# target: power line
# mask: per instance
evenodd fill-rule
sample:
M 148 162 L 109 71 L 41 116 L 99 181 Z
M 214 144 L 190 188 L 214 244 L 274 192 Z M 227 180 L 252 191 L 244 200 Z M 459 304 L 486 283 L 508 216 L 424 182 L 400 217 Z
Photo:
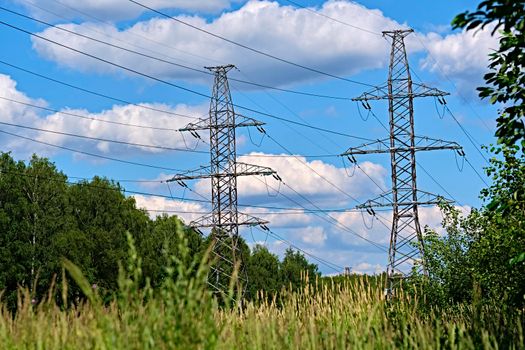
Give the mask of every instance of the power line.
M 162 170 L 175 171 L 181 171 L 178 169 L 172 168 L 147 164 L 131 161 L 124 160 L 116 158 L 88 152 L 54 144 L 43 141 L 37 140 L 32 138 L 9 132 L 4 130 L 0 130 L 0 132 L 14 137 L 24 139 L 28 141 L 45 145 L 51 147 L 64 150 L 75 153 L 85 155 L 96 158 L 108 160 L 122 163 L 130 165 L 138 166 L 156 169 Z
M 329 16 L 322 13 L 313 9 L 291 0 L 284 0 L 291 4 L 295 6 L 308 11 L 317 15 L 333 21 L 346 26 L 349 27 L 371 34 L 381 37 L 383 36 L 380 33 L 374 32 L 370 30 L 350 24 Z
M 42 20 L 40 20 L 0 6 L 0 10 L 2 10 L 19 16 L 45 25 L 52 28 L 77 36 L 127 52 L 131 53 L 167 64 L 206 75 L 212 76 L 212 73 L 204 70 L 195 68 L 177 63 L 127 48 L 101 40 L 58 26 Z M 350 98 L 311 93 L 287 89 L 280 88 L 254 82 L 232 78 L 229 78 L 229 80 L 244 84 L 250 85 L 266 89 L 268 89 L 311 97 L 341 100 L 350 100 Z
M 100 97 L 117 102 L 126 104 L 134 106 L 143 109 L 184 118 L 192 119 L 194 120 L 199 118 L 197 117 L 191 116 L 160 109 L 152 107 L 147 106 L 143 104 L 137 104 L 130 101 L 115 97 L 91 90 L 59 80 L 36 72 L 27 69 L 13 64 L 0 60 L 0 63 L 15 69 L 34 76 L 77 90 L 96 96 Z
M 174 50 L 186 55 L 201 59 L 206 62 L 211 61 L 221 64 L 224 63 L 219 61 L 193 53 L 169 45 L 164 42 L 160 42 L 153 39 L 144 35 L 130 31 L 129 34 L 157 45 L 172 50 Z M 100 18 L 63 3 L 57 0 L 52 0 L 56 3 L 72 11 L 76 12 L 93 20 L 100 23 L 108 25 L 114 26 L 114 23 L 100 19 Z M 47 13 L 54 15 L 59 18 L 69 21 L 69 19 L 65 17 L 55 13 L 26 0 L 21 0 L 27 3 L 31 6 L 39 9 Z M 190 63 L 190 62 L 182 60 L 179 58 L 175 58 L 171 56 L 136 45 L 135 44 L 127 43 L 129 45 L 164 56 L 170 58 L 181 61 L 181 62 Z M 109 37 L 113 38 L 106 33 L 98 31 L 92 29 L 90 30 Z M 115 40 L 126 43 L 125 41 L 118 39 Z
M 453 200 L 460 205 L 462 205 L 454 198 L 447 189 L 438 182 L 431 174 L 431 173 L 426 170 L 422 165 L 418 163 L 419 168 L 425 172 L 427 176 L 443 190 L 449 197 L 449 198 Z
M 0 20 L 0 24 L 35 37 L 80 54 L 102 62 L 132 73 L 172 87 L 203 97 L 207 99 L 211 99 L 211 96 L 167 81 L 122 65 L 82 51 L 44 37 Z M 335 131 L 302 123 L 259 111 L 246 107 L 234 104 L 232 106 L 238 108 L 275 119 L 285 121 L 289 123 L 299 125 L 303 127 L 317 130 L 330 133 L 336 135 L 352 138 L 370 141 L 370 139 Z
M 323 213 L 324 212 L 320 211 L 311 213 L 315 215 L 324 221 L 334 226 L 334 224 L 344 231 L 348 232 L 357 237 L 362 239 L 371 244 L 375 247 L 387 253 L 387 250 L 379 244 L 361 235 L 347 226 L 343 224 L 338 220 L 332 216 L 327 213 Z M 319 210 L 323 210 L 321 208 L 309 199 L 297 191 L 292 187 L 283 181 L 281 181 L 283 185 L 287 187 L 298 196 L 309 203 L 315 208 Z M 281 192 L 280 194 L 285 198 L 296 205 L 305 209 L 308 210 L 297 201 Z M 256 177 L 254 178 L 263 183 L 268 187 L 275 191 L 278 191 L 275 188 L 259 179 Z M 319 215 L 321 214 L 325 214 L 326 217 Z
M 489 185 L 486 181 L 481 175 L 478 171 L 471 163 L 468 159 L 469 158 L 465 157 L 465 160 L 467 163 L 472 169 L 483 183 L 488 187 L 489 187 Z
M 455 116 L 447 105 L 444 106 L 446 110 L 457 124 L 463 132 L 467 137 L 470 142 L 475 148 L 476 150 L 487 163 L 489 163 L 488 159 L 486 157 L 481 151 L 480 146 L 481 148 L 481 144 L 477 141 L 474 138 L 463 126 Z
M 135 124 L 126 123 L 122 122 L 100 119 L 92 117 L 84 116 L 79 114 L 63 111 L 58 110 L 21 101 L 1 96 L 0 95 L 0 99 L 14 103 L 54 113 L 67 116 L 88 120 L 104 123 L 112 124 L 131 127 L 164 131 L 169 131 L 173 132 L 178 130 L 171 128 L 166 128 Z
M 173 151 L 189 152 L 192 153 L 207 154 L 207 152 L 203 151 L 162 146 L 145 144 L 129 142 L 102 138 L 76 134 L 46 129 L 27 126 L 23 125 L 15 124 L 4 122 L 0 122 L 1 125 L 5 125 L 20 128 L 31 130 L 38 131 L 60 135 L 96 141 L 112 143 L 145 148 Z
M 338 186 L 336 185 L 331 181 L 322 175 L 305 162 L 303 160 L 296 156 L 294 156 L 294 158 L 304 165 L 311 171 L 313 172 L 320 178 L 336 189 L 339 192 L 351 199 L 357 202 L 359 201 L 354 197 L 343 190 Z M 280 143 L 274 138 L 267 134 L 266 134 L 269 139 L 271 140 L 284 150 L 293 156 L 292 152 L 289 151 L 285 146 Z
M 129 164 L 131 165 L 164 170 L 181 172 L 183 170 L 129 161 L 92 153 L 57 145 L 16 134 L 6 131 L 0 130 L 1 133 L 14 137 L 23 139 L 48 146 L 65 150 L 71 152 L 107 160 Z M 300 212 L 300 214 L 308 214 L 322 212 L 352 212 L 356 209 L 337 208 L 327 209 L 307 209 L 303 207 L 299 208 L 288 207 L 270 206 L 257 205 L 239 204 L 239 206 L 273 210 Z M 138 194 L 168 199 L 192 201 L 208 204 L 212 202 L 208 200 L 197 200 L 185 198 L 161 195 L 152 193 L 141 192 L 136 194 Z M 109 179 L 118 182 L 145 183 L 164 183 L 164 180 L 144 180 L 122 179 Z M 88 181 L 93 179 L 83 177 L 67 176 L 71 178 Z M 281 213 L 271 212 L 266 212 L 265 215 L 279 215 Z M 190 191 L 204 198 L 206 198 L 201 194 L 193 190 Z M 283 215 L 291 213 L 282 213 Z M 129 193 L 131 191 L 125 191 Z
M 436 66 L 442 75 L 452 84 L 463 101 L 469 106 L 471 110 L 474 114 L 482 123 L 488 131 L 492 131 L 491 130 L 484 120 L 482 119 L 465 96 L 461 93 L 455 84 L 448 76 L 441 67 L 437 59 L 435 59 L 430 51 L 423 41 L 416 35 L 417 40 L 418 40 L 428 54 L 428 55 L 434 62 Z
M 354 80 L 342 77 L 332 74 L 321 71 L 317 69 L 313 68 L 297 63 L 291 61 L 248 46 L 244 44 L 237 42 L 219 35 L 206 30 L 174 17 L 155 9 L 134 0 L 128 0 L 131 2 L 139 6 L 149 10 L 171 20 L 189 27 L 229 43 L 253 52 L 273 59 L 296 67 L 300 68 L 323 75 L 340 80 L 352 83 L 366 86 L 373 87 L 372 85 Z
M 331 269 L 338 272 L 342 272 L 345 268 L 341 266 L 319 257 L 311 253 L 310 253 L 294 244 L 290 241 L 270 230 L 263 230 L 259 228 L 263 233 L 267 233 L 273 237 L 286 243 L 290 246 L 308 256 L 316 261 L 321 264 L 326 266 Z
M 238 155 L 238 157 L 246 157 L 267 158 L 295 158 L 299 157 L 310 158 L 334 158 L 342 156 L 339 154 L 305 154 L 307 155 L 301 154 L 296 155 L 292 154 L 240 154 L 242 155 Z

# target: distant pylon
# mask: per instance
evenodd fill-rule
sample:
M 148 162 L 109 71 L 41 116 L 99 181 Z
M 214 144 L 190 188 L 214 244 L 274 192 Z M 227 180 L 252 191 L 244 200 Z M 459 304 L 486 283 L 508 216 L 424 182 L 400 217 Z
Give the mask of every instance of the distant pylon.
M 236 155 L 236 128 L 254 126 L 263 131 L 261 122 L 236 114 L 233 107 L 228 81 L 227 74 L 235 66 L 229 65 L 214 67 L 205 67 L 215 73 L 213 92 L 210 105 L 209 119 L 202 119 L 195 123 L 191 123 L 181 130 L 189 132 L 196 137 L 201 138 L 196 131 L 203 130 L 209 130 L 210 153 L 211 157 L 210 165 L 182 174 L 176 175 L 168 181 L 174 181 L 186 187 L 184 180 L 211 178 L 212 212 L 189 224 L 193 227 L 199 227 L 210 228 L 213 242 L 212 255 L 215 261 L 211 268 L 208 282 L 216 292 L 227 292 L 234 268 L 238 266 L 238 285 L 244 290 L 248 281 L 242 253 L 238 246 L 239 226 L 254 226 L 261 225 L 264 229 L 267 222 L 252 216 L 238 212 L 237 205 L 237 177 L 253 175 L 271 175 L 278 178 L 276 172 L 269 168 L 237 162 Z
M 423 237 L 418 212 L 418 206 L 438 204 L 445 199 L 436 195 L 418 190 L 416 180 L 416 152 L 448 149 L 455 150 L 463 155 L 462 148 L 457 143 L 423 137 L 416 137 L 414 131 L 414 119 L 413 98 L 432 96 L 444 104 L 444 98 L 448 93 L 413 82 L 411 77 L 404 40 L 413 30 L 383 31 L 383 35 L 392 39 L 388 80 L 387 84 L 376 88 L 352 100 L 361 102 L 366 109 L 371 109 L 369 100 L 388 100 L 390 134 L 388 138 L 349 149 L 343 154 L 355 163 L 355 155 L 383 153 L 389 153 L 391 157 L 391 172 L 392 190 L 357 207 L 374 214 L 373 207 L 392 207 L 393 213 L 387 272 L 387 293 L 390 297 L 394 289 L 401 280 L 414 272 L 426 274 Z

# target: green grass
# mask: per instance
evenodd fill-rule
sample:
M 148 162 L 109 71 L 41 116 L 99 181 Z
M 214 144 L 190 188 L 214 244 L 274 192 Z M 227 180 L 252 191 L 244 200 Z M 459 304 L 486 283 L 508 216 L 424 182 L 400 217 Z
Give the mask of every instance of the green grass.
M 140 260 L 132 248 L 128 265 L 121 273 L 118 293 L 112 303 L 103 303 L 72 263 L 65 263 L 66 269 L 87 296 L 86 300 L 65 309 L 57 305 L 57 298 L 66 303 L 67 283 L 52 289 L 48 296 L 37 305 L 32 305 L 29 293 L 20 291 L 17 313 L 10 313 L 5 306 L 0 306 L 0 349 L 262 349 L 480 349 L 523 348 L 523 313 L 502 313 L 498 308 L 489 305 L 459 306 L 445 310 L 423 309 L 416 294 L 401 293 L 395 302 L 387 303 L 380 288 L 373 287 L 365 277 L 332 284 L 309 285 L 297 292 L 282 292 L 279 297 L 267 298 L 263 296 L 256 302 L 237 303 L 230 307 L 221 307 L 225 301 L 218 302 L 206 288 L 206 264 L 199 264 L 197 274 L 194 266 L 185 266 L 175 259 L 166 267 L 170 276 L 159 290 L 151 290 L 141 277 Z

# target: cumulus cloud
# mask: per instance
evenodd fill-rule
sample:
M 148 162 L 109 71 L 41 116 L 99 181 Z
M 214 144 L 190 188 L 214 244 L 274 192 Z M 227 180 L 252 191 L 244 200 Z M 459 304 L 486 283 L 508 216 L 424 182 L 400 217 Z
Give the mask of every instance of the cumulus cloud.
M 358 274 L 379 274 L 385 271 L 385 267 L 379 264 L 371 264 L 367 262 L 362 262 L 352 267 L 352 272 Z
M 90 137 L 122 141 L 130 143 L 173 148 L 185 148 L 187 144 L 180 134 L 174 131 L 184 126 L 193 118 L 197 118 L 204 113 L 205 108 L 201 106 L 194 107 L 182 104 L 175 107 L 163 104 L 142 104 L 138 106 L 133 105 L 115 106 L 111 109 L 96 113 L 91 113 L 86 110 L 66 109 L 61 111 L 72 114 L 84 116 L 91 119 L 80 119 L 59 113 L 52 114 L 38 120 L 37 124 L 40 129 L 54 130 L 83 135 Z M 126 153 L 130 148 L 139 151 L 156 153 L 163 152 L 163 149 L 115 144 L 107 142 L 96 142 L 96 148 L 103 153 Z M 42 132 L 37 136 L 40 140 L 60 145 L 79 144 L 79 140 L 70 137 Z M 143 126 L 146 128 L 133 127 L 102 122 L 99 120 Z M 141 108 L 141 106 L 170 112 L 174 114 L 163 114 L 150 109 Z M 190 116 L 190 119 L 173 115 L 175 114 Z M 163 128 L 167 130 L 150 129 L 147 127 Z
M 134 195 L 137 207 L 148 210 L 149 216 L 153 219 L 157 216 L 164 214 L 170 215 L 176 215 L 181 218 L 184 222 L 188 224 L 192 221 L 202 216 L 207 210 L 202 204 L 185 201 L 172 200 L 170 199 L 159 197 L 138 195 Z
M 41 99 L 33 99 L 17 89 L 16 82 L 6 75 L 0 75 L 0 87 L 2 94 L 0 101 L 0 121 L 8 123 L 32 127 L 38 129 L 81 135 L 93 138 L 113 140 L 142 145 L 152 145 L 164 147 L 185 149 L 194 146 L 195 142 L 190 138 L 183 138 L 181 134 L 173 132 L 184 126 L 194 119 L 206 114 L 206 106 L 190 106 L 181 104 L 174 107 L 164 104 L 116 105 L 110 109 L 95 113 L 80 109 L 71 109 L 65 108 L 58 113 L 46 114 L 40 110 L 20 103 L 46 107 L 47 103 Z M 104 141 L 93 141 L 36 130 L 26 130 L 8 126 L 4 130 L 27 136 L 36 140 L 62 146 L 75 146 L 75 148 L 89 148 L 94 146 L 101 153 L 126 153 L 131 149 L 141 152 L 157 153 L 165 150 L 140 146 L 117 144 Z M 14 139 L 11 136 L 9 149 L 20 151 L 28 150 L 45 153 L 49 152 L 49 148 L 26 140 Z M 136 126 L 126 126 L 121 124 L 128 124 Z M 166 111 L 162 113 L 155 110 Z
M 308 226 L 297 229 L 288 230 L 288 233 L 293 240 L 294 241 L 298 241 L 310 246 L 323 246 L 325 243 L 328 237 L 324 227 L 320 226 Z
M 349 177 L 345 168 L 340 168 L 320 160 L 308 161 L 305 157 L 298 155 L 291 157 L 273 157 L 269 154 L 255 152 L 239 157 L 238 161 L 270 168 L 276 171 L 286 185 L 282 184 L 271 176 L 264 177 L 260 176 L 238 177 L 239 196 L 243 198 L 263 198 L 267 201 L 269 195 L 281 199 L 280 194 L 297 198 L 297 192 L 321 205 L 343 205 L 352 200 L 349 196 L 356 197 L 380 192 L 379 188 L 361 171 L 356 171 L 353 177 Z M 364 162 L 359 165 L 380 186 L 385 187 L 386 169 L 380 165 L 370 162 Z M 210 186 L 209 181 L 199 181 L 196 185 L 196 190 L 201 193 L 210 193 Z M 311 210 L 313 205 L 306 204 Z
M 30 0 L 26 1 L 18 0 L 14 0 L 28 9 L 32 15 L 42 18 L 57 21 L 61 21 L 52 13 L 58 13 L 63 19 L 70 20 L 79 19 L 88 20 L 99 19 L 105 21 L 115 21 L 135 18 L 148 10 L 127 0 L 84 0 L 80 1 L 72 0 Z M 142 1 L 140 2 L 156 10 L 172 9 L 192 12 L 215 13 L 227 8 L 234 2 L 239 1 L 223 0 L 154 0 Z
M 349 212 L 332 214 L 339 223 L 350 228 L 356 233 L 363 237 L 383 246 L 388 247 L 392 222 L 392 210 L 380 212 L 378 210 L 375 217 L 370 215 L 366 212 Z M 441 234 L 445 233 L 442 226 L 443 216 L 438 206 L 430 206 L 428 207 L 418 207 L 419 219 L 422 229 L 427 227 Z M 338 237 L 343 243 L 354 245 L 366 245 L 368 243 L 355 235 L 349 233 L 342 228 L 334 230 L 334 235 Z M 462 214 L 466 214 L 470 211 L 470 207 L 466 206 L 455 206 Z
M 426 69 L 452 80 L 456 83 L 459 92 L 469 97 L 473 97 L 477 95 L 475 88 L 483 84 L 483 76 L 487 71 L 487 67 L 489 63 L 489 53 L 499 47 L 497 33 L 494 37 L 491 34 L 493 27 L 486 27 L 485 29 L 466 31 L 445 36 L 434 33 L 428 34 L 425 39 L 426 43 L 425 46 L 431 54 L 423 59 L 421 63 L 422 68 Z
M 345 75 L 359 72 L 365 69 L 383 67 L 387 61 L 388 43 L 380 37 L 350 28 L 341 29 L 341 25 L 321 17 L 307 10 L 280 5 L 276 2 L 252 0 L 236 11 L 228 12 L 210 21 L 198 16 L 179 16 L 178 18 L 200 28 L 283 58 L 335 74 Z M 262 83 L 284 85 L 318 78 L 318 75 L 254 53 L 182 25 L 170 19 L 155 18 L 139 22 L 127 29 L 120 30 L 113 26 L 88 23 L 63 25 L 69 30 L 96 37 L 120 45 L 124 42 L 132 45 L 144 47 L 163 54 L 163 58 L 186 52 L 210 59 L 206 62 L 201 60 L 197 64 L 233 63 L 251 79 Z M 46 37 L 87 51 L 92 54 L 107 58 L 138 70 L 164 78 L 193 79 L 202 79 L 202 75 L 167 64 L 156 62 L 66 33 L 51 27 L 40 34 Z M 382 16 L 381 11 L 368 9 L 360 5 L 345 1 L 328 1 L 318 11 L 324 14 L 378 32 L 382 30 L 401 27 L 397 22 Z M 71 68 L 92 71 L 112 72 L 114 68 L 38 39 L 33 39 L 34 48 L 44 57 Z M 162 43 L 163 47 L 144 40 L 144 36 Z M 110 37 L 101 36 L 101 31 Z

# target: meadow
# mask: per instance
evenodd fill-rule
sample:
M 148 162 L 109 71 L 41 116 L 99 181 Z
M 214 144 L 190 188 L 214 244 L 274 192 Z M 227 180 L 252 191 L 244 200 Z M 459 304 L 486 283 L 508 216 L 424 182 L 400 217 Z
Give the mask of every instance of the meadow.
M 211 293 L 207 287 L 207 264 L 203 262 L 184 263 L 175 257 L 166 268 L 168 276 L 159 289 L 153 289 L 142 275 L 141 261 L 132 245 L 128 263 L 120 269 L 118 291 L 112 301 L 104 302 L 75 265 L 65 260 L 61 285 L 53 284 L 47 297 L 35 305 L 28 290 L 19 290 L 17 312 L 10 311 L 4 304 L 0 312 L 0 349 L 263 349 L 522 349 L 524 342 L 524 312 L 517 310 L 510 311 L 486 304 L 457 305 L 443 309 L 429 307 L 422 293 L 416 289 L 400 290 L 394 300 L 386 301 L 379 280 L 366 276 L 309 282 L 306 276 L 304 287 L 298 290 L 284 290 L 272 296 L 262 294 L 254 301 L 236 301 L 233 290 L 219 298 Z M 84 293 L 84 297 L 75 301 L 68 300 L 68 280 L 75 282 Z

